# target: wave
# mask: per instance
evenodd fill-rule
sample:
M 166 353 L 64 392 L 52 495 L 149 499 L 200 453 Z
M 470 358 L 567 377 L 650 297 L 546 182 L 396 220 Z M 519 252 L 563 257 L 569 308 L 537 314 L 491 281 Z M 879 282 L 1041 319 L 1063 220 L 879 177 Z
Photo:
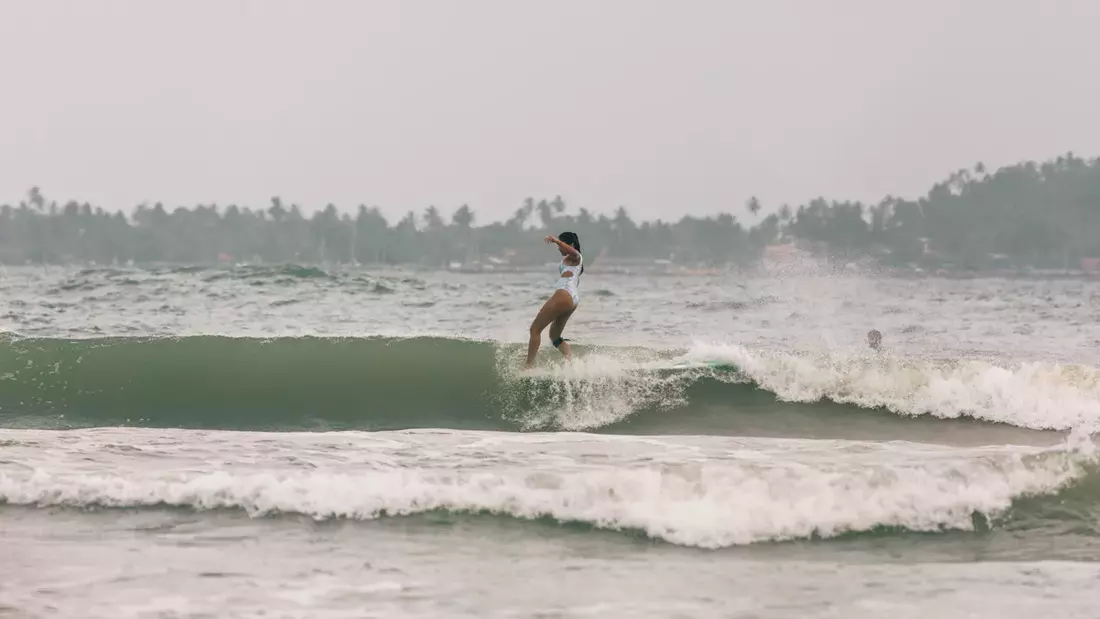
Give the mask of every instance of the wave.
M 1058 524 L 1097 535 L 1094 514 L 1100 502 L 1100 477 L 1091 443 L 1045 449 L 1006 447 L 961 450 L 900 443 L 729 439 L 713 443 L 582 435 L 541 435 L 537 443 L 492 433 L 329 433 L 312 435 L 215 433 L 95 435 L 83 431 L 77 435 L 31 437 L 6 449 L 23 454 L 21 466 L 0 462 L 0 504 L 41 507 L 234 509 L 256 517 L 295 513 L 317 519 L 367 520 L 432 512 L 489 513 L 524 519 L 544 518 L 620 531 L 634 531 L 676 544 L 706 548 L 894 530 L 926 532 L 1045 528 Z
M 356 269 L 322 267 L 289 263 L 276 265 L 194 266 L 163 266 L 106 268 L 96 267 L 75 270 L 62 268 L 66 274 L 64 278 L 44 291 L 47 295 L 63 297 L 108 289 L 111 296 L 122 296 L 127 288 L 150 286 L 158 292 L 166 292 L 168 284 L 174 287 L 208 284 L 212 285 L 227 281 L 245 282 L 252 287 L 290 288 L 305 283 L 316 286 L 329 286 L 356 293 L 369 293 L 389 294 L 401 289 L 425 289 L 427 282 L 398 270 L 383 274 L 369 274 Z M 207 287 L 206 294 L 225 294 L 224 289 Z
M 791 354 L 725 345 L 699 345 L 683 350 L 579 346 L 574 363 L 561 363 L 547 346 L 543 368 L 530 376 L 518 372 L 523 352 L 520 345 L 431 337 L 397 338 L 290 337 L 265 339 L 212 336 L 139 338 L 118 337 L 91 339 L 13 338 L 0 342 L 0 426 L 66 428 L 111 425 L 229 429 L 346 429 L 379 430 L 431 427 L 500 430 L 592 430 L 604 428 L 629 433 L 655 422 L 680 424 L 685 433 L 702 426 L 703 417 L 780 414 L 792 407 L 834 402 L 846 406 L 836 414 L 864 409 L 945 419 L 968 418 L 1037 430 L 1067 430 L 1100 424 L 1100 368 L 1037 362 L 1010 365 L 981 360 L 911 360 L 874 356 L 837 357 Z M 702 361 L 728 363 L 730 368 L 690 364 Z
M 687 358 L 720 361 L 734 364 L 757 385 L 787 402 L 816 402 L 826 400 L 867 409 L 881 409 L 907 416 L 927 415 L 941 419 L 968 418 L 1037 430 L 1065 430 L 1100 427 L 1100 368 L 1085 365 L 1045 362 L 1003 362 L 981 359 L 908 359 L 882 355 L 839 357 L 824 355 L 795 355 L 751 350 L 743 347 L 722 345 L 696 345 Z

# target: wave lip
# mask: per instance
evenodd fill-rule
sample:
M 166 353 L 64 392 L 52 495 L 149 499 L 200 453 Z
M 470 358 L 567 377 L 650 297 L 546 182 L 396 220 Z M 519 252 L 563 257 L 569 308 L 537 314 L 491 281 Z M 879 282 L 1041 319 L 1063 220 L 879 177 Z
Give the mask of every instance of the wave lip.
M 279 513 L 364 520 L 442 510 L 470 513 L 489 512 L 520 518 L 549 518 L 614 530 L 634 530 L 674 544 L 710 548 L 898 528 L 911 531 L 973 530 L 978 522 L 1001 519 L 1020 498 L 1053 495 L 1093 473 L 1094 455 L 1088 451 L 1007 447 L 962 450 L 907 444 L 761 439 L 616 438 L 579 434 L 530 436 L 492 433 L 399 433 L 221 437 L 207 448 L 196 447 L 199 436 L 176 431 L 170 434 L 128 434 L 129 450 L 119 450 L 117 437 L 82 431 L 77 440 L 40 438 L 37 445 L 11 443 L 28 465 L 0 467 L 0 503 L 33 506 L 105 507 L 177 507 L 195 509 L 240 509 L 256 517 Z M 76 455 L 108 452 L 92 465 Z M 204 464 L 215 449 L 225 462 Z M 155 450 L 156 466 L 146 460 Z

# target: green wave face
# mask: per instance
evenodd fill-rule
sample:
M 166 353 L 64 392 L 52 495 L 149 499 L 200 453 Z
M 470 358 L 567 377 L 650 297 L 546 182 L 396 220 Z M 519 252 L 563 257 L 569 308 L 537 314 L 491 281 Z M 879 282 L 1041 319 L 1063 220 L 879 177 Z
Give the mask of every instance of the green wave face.
M 536 371 L 521 373 L 524 345 L 434 337 L 388 338 L 285 337 L 272 339 L 193 336 L 156 338 L 14 339 L 0 344 L 0 428 L 60 428 L 132 426 L 254 430 L 396 430 L 414 428 L 523 431 L 532 430 L 599 431 L 632 434 L 698 434 L 922 440 L 982 431 L 981 440 L 1010 441 L 1016 438 L 993 432 L 1060 431 L 1092 427 L 1099 422 L 1095 405 L 1100 369 L 1035 363 L 1006 368 L 979 361 L 909 361 L 806 357 L 742 349 L 671 351 L 618 347 L 575 347 L 576 359 L 566 363 L 552 347 L 544 345 Z
M 0 394 L 0 414 L 7 425 L 53 424 L 57 426 L 130 425 L 235 429 L 287 429 L 323 426 L 364 429 L 425 426 L 440 421 L 460 427 L 494 426 L 483 396 L 496 385 L 494 349 L 486 344 L 436 339 L 411 340 L 300 338 L 257 339 L 201 336 L 180 338 L 75 340 L 31 339 L 14 342 L 0 362 L 3 390 Z
M 90 340 L 25 339 L 9 342 L 0 358 L 0 424 L 9 427 L 80 427 L 110 425 L 269 430 L 322 429 L 382 430 L 427 427 L 512 430 L 540 428 L 591 429 L 620 421 L 639 411 L 687 405 L 687 388 L 703 373 L 720 371 L 707 367 L 651 370 L 637 364 L 612 364 L 610 369 L 584 367 L 572 375 L 549 348 L 544 353 L 550 369 L 532 376 L 520 375 L 521 347 L 443 338 L 330 338 L 308 337 L 264 339 L 197 336 L 176 338 L 109 338 Z M 613 355 L 639 360 L 640 353 L 619 348 Z M 579 357 L 590 352 L 579 346 Z

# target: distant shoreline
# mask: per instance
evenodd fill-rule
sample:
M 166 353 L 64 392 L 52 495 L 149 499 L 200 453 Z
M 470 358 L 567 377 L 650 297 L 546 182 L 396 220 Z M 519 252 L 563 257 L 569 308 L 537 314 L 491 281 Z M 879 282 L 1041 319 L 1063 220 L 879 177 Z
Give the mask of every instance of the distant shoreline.
M 657 277 L 712 277 L 728 275 L 767 278 L 780 278 L 793 275 L 871 275 L 900 279 L 940 279 L 951 280 L 984 279 L 1039 280 L 1076 280 L 1087 281 L 1100 280 L 1100 272 L 1077 269 L 992 269 L 980 270 L 907 268 L 889 267 L 800 269 L 795 265 L 757 265 L 743 269 L 733 265 L 726 267 L 709 267 L 669 264 L 659 265 L 628 265 L 612 264 L 604 266 L 594 262 L 590 267 L 592 274 Z M 215 262 L 199 263 L 189 262 L 171 263 L 159 262 L 124 264 L 97 264 L 73 262 L 67 263 L 14 264 L 0 263 L 0 269 L 80 269 L 99 270 L 122 269 L 157 270 L 234 270 L 293 267 L 307 269 L 316 269 L 327 272 L 376 271 L 447 273 L 462 275 L 504 273 L 527 274 L 544 272 L 551 264 L 497 265 L 485 266 L 433 266 L 414 263 L 398 264 L 375 264 L 288 262 L 223 263 Z

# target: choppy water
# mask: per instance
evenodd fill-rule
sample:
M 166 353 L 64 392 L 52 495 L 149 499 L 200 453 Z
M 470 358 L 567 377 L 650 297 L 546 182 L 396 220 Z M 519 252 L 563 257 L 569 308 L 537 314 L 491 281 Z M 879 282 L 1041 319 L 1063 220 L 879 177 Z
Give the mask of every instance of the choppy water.
M 806 272 L 775 277 L 667 277 L 586 273 L 582 305 L 567 328 L 580 357 L 567 365 L 546 349 L 535 376 L 518 373 L 526 327 L 547 292 L 554 272 L 483 275 L 283 267 L 116 269 L 8 268 L 0 279 L 0 469 L 0 616 L 127 617 L 161 616 L 794 617 L 872 616 L 1093 617 L 1100 595 L 1100 473 L 1091 434 L 1100 430 L 1100 281 L 912 280 Z M 864 336 L 873 327 L 885 334 L 885 353 L 866 351 Z M 723 362 L 723 367 L 669 368 L 698 361 Z

